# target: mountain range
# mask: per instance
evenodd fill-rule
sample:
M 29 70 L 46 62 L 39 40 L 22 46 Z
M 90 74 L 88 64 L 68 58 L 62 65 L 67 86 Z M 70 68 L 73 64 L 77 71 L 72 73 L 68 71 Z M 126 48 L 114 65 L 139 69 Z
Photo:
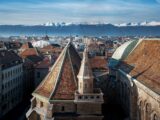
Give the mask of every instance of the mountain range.
M 128 23 L 114 24 L 111 25 L 121 27 L 124 26 L 160 26 L 160 22 L 154 21 L 149 22 L 145 21 L 143 22 L 130 22 Z M 101 25 L 112 24 L 110 23 L 86 23 L 88 22 L 80 23 L 66 23 L 64 22 L 60 23 L 48 22 L 41 25 L 44 26 L 56 26 L 54 27 L 59 26 L 64 26 L 79 25 Z
M 157 22 L 153 21 L 151 22 L 132 23 L 115 24 L 103 23 L 60 23 L 56 23 L 48 22 L 44 24 L 40 25 L 0 25 L 0 36 L 6 36 L 25 35 L 46 35 L 44 34 L 53 35 L 65 35 L 63 36 L 70 35 L 79 35 L 98 36 L 107 36 L 105 35 L 114 36 L 160 36 L 160 22 Z

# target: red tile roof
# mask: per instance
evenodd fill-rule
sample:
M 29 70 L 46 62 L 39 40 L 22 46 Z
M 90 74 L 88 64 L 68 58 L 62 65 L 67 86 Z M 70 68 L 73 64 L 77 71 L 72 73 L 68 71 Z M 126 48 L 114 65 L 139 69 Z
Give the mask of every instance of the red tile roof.
M 28 42 L 26 43 L 21 46 L 21 49 L 24 49 L 33 48 L 32 43 Z
M 95 68 L 99 69 L 103 69 L 107 70 L 107 61 L 105 57 L 103 56 L 96 56 L 92 58 L 90 58 L 90 62 L 92 69 L 97 69 Z
M 20 53 L 20 55 L 22 58 L 26 58 L 27 56 L 36 55 L 38 56 L 39 55 L 36 49 L 37 48 L 28 48 L 30 49 L 26 49 Z
M 63 100 L 73 100 L 74 98 L 74 93 L 77 88 L 77 75 L 80 67 L 81 59 L 78 54 L 74 47 L 70 42 L 63 50 L 62 52 L 51 69 L 51 70 L 44 80 L 43 81 L 37 88 L 34 92 L 34 93 L 47 98 L 50 100 L 56 100 L 54 99 Z
M 44 61 L 37 63 L 39 64 L 36 64 L 35 68 L 38 69 L 49 69 L 49 68 L 51 65 L 49 60 L 42 60 Z

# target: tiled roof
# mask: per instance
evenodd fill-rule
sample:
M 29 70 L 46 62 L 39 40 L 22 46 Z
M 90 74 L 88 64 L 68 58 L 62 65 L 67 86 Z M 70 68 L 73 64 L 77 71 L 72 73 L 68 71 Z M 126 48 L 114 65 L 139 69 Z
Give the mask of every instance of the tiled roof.
M 51 65 L 49 60 L 44 60 L 42 61 L 35 66 L 36 69 L 49 69 L 50 65 Z
M 91 58 L 90 57 L 90 62 L 92 69 L 97 69 L 95 68 L 100 69 L 107 69 L 107 61 L 105 57 L 103 56 L 96 56 Z
M 20 53 L 20 55 L 22 58 L 26 58 L 27 56 L 36 55 L 38 56 L 39 55 L 37 50 L 35 49 L 37 48 L 28 48 L 30 49 L 26 49 Z
M 42 57 L 35 55 L 29 55 L 31 56 L 27 56 L 26 59 L 28 59 L 34 63 L 37 63 L 43 61 L 43 57 Z
M 33 48 L 32 43 L 28 42 L 24 44 L 23 44 L 21 48 L 22 49 L 24 49 Z
M 40 49 L 40 51 L 44 53 L 45 52 L 50 52 L 54 53 L 57 52 L 61 52 L 62 50 L 62 48 L 53 46 L 51 45 L 47 45 L 49 46 L 46 46 Z
M 0 65 L 4 66 L 3 67 L 3 68 L 7 68 L 11 66 L 13 66 L 17 64 L 22 63 L 22 59 L 13 51 L 4 50 L 0 50 Z
M 74 98 L 74 93 L 77 88 L 77 76 L 80 66 L 81 59 L 78 54 L 74 47 L 70 42 L 63 50 L 48 74 L 41 84 L 40 84 L 34 92 L 34 94 L 37 94 L 41 96 L 45 97 L 49 100 L 73 100 Z
M 147 86 L 154 91 L 160 94 L 160 40 L 143 40 L 134 50 L 125 60 L 121 62 L 120 66 L 120 70 L 121 69 L 126 72 L 130 74 L 131 76 Z

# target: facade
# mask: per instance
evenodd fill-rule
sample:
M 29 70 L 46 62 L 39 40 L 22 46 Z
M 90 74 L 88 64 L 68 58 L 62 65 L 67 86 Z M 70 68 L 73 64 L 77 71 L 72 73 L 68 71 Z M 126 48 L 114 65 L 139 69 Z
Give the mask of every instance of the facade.
M 0 104 L 1 102 L 0 109 L 0 117 L 4 116 L 4 115 L 12 109 L 19 103 L 21 102 L 23 93 L 22 87 L 23 89 L 23 75 L 22 60 L 17 54 L 12 51 L 2 50 L 0 52 Z
M 88 60 L 87 52 L 84 53 L 84 56 L 82 62 L 80 57 L 73 45 L 69 42 L 65 48 L 63 50 L 48 74 L 38 87 L 36 89 L 33 93 L 33 97 L 31 101 L 31 107 L 27 113 L 26 115 L 28 120 L 40 120 L 38 119 L 44 120 L 46 119 L 51 120 L 55 119 L 56 120 L 67 120 L 71 119 L 76 120 L 85 120 L 89 119 L 96 120 L 100 120 L 104 117 L 101 114 L 101 105 L 103 102 L 103 95 L 100 90 L 101 89 L 95 89 L 93 86 L 93 77 Z M 85 108 L 87 107 L 88 109 Z
M 130 120 L 160 120 L 160 82 L 159 78 L 160 70 L 159 58 L 160 54 L 159 50 L 160 44 L 160 40 L 156 39 L 147 39 L 143 40 L 139 40 L 127 42 L 125 43 L 116 50 L 112 57 L 112 58 L 109 63 L 110 73 L 110 77 L 115 78 L 114 81 L 116 86 L 117 92 L 117 100 L 122 106 L 126 114 Z
M 35 88 L 38 86 L 48 73 L 49 69 L 51 65 L 51 62 L 48 60 L 42 60 L 44 61 L 40 62 L 34 66 L 34 82 Z

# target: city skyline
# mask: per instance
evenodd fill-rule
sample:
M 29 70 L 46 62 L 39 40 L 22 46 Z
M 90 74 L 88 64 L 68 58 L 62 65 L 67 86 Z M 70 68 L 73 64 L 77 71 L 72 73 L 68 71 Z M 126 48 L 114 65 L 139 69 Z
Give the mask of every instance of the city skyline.
M 55 1 L 49 0 L 33 0 L 35 1 L 27 0 L 1 0 L 0 3 L 0 24 L 29 24 L 27 25 L 40 24 L 45 23 L 49 21 L 54 22 L 87 22 L 96 23 L 101 22 L 117 24 L 127 22 L 153 21 L 160 21 L 160 16 L 157 15 L 160 11 L 160 0 L 149 0 L 151 1 L 143 0 L 103 0 L 99 1 L 95 0 L 80 0 L 82 1 L 74 0 L 53 0 Z

